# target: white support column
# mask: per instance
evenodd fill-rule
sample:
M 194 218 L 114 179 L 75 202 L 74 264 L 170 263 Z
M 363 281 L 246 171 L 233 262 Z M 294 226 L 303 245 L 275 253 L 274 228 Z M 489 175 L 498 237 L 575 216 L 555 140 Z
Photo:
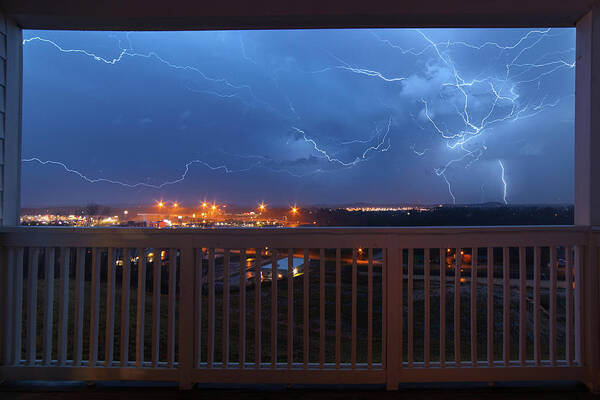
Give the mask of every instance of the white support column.
M 22 94 L 22 30 L 11 20 L 0 13 L 0 59 L 1 63 L 0 68 L 0 163 L 1 167 L 0 180 L 0 226 L 6 226 L 17 225 L 19 221 L 20 199 L 21 135 Z
M 600 226 L 600 23 L 600 2 L 595 2 L 591 10 L 577 22 L 576 67 L 575 145 L 575 224 L 582 226 Z M 600 389 L 600 347 L 597 342 L 600 332 L 599 314 L 600 306 L 598 291 L 600 275 L 598 271 L 598 262 L 592 240 L 588 240 L 588 245 L 583 254 L 579 254 L 583 276 L 575 277 L 583 282 L 583 303 L 581 309 L 584 326 L 581 333 L 583 348 L 583 360 L 587 373 L 586 383 L 591 390 L 597 393 Z
M 597 1 L 594 7 L 582 18 L 576 23 L 576 75 L 575 128 L 575 224 L 585 226 L 600 226 L 600 62 L 600 5 Z

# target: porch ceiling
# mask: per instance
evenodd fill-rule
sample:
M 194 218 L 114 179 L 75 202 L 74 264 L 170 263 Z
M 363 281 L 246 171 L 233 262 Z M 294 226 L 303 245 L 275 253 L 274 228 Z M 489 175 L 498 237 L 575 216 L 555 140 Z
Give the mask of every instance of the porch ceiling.
M 426 0 L 313 0 L 295 1 L 273 0 L 226 0 L 214 1 L 172 0 L 168 1 L 150 0 L 115 0 L 93 1 L 69 0 L 0 0 L 0 7 L 23 28 L 34 29 L 85 29 L 149 30 L 190 29 L 331 28 L 366 27 L 508 27 L 573 26 L 598 0 Z

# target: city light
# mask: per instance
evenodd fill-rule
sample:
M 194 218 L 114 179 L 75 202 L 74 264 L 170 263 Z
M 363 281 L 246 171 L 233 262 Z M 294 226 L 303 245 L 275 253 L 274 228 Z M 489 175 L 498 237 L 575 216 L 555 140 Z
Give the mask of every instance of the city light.
M 158 203 L 158 207 L 160 208 L 164 207 L 164 203 L 163 201 L 159 201 Z
M 259 210 L 261 211 L 265 211 L 266 207 L 267 206 L 263 203 L 260 203 L 259 206 Z
M 294 206 L 294 207 L 291 208 L 291 212 L 294 214 L 298 213 L 298 208 Z
M 173 204 L 173 208 L 178 208 L 179 204 L 176 202 L 174 203 Z

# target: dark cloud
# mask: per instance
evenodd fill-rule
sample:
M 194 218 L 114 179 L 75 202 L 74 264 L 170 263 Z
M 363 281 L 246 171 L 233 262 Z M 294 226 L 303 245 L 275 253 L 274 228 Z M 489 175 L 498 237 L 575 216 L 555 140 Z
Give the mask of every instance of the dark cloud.
M 253 205 L 258 198 L 274 203 L 405 202 L 446 203 L 452 201 L 445 177 L 457 202 L 502 201 L 499 161 L 504 161 L 508 183 L 508 201 L 518 203 L 573 201 L 574 29 L 517 29 L 457 30 L 330 30 L 222 32 L 94 32 L 26 31 L 24 53 L 23 157 L 59 161 L 91 178 L 106 178 L 128 184 L 140 182 L 156 185 L 181 178 L 187 163 L 195 159 L 183 181 L 157 189 L 132 189 L 109 183 L 90 183 L 56 165 L 23 163 L 23 205 L 99 202 L 144 203 L 163 196 L 194 203 L 201 197 Z

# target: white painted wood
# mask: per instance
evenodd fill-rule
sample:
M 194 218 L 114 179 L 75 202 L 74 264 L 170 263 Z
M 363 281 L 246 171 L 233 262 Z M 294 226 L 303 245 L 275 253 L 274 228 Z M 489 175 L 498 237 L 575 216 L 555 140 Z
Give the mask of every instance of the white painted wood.
M 70 248 L 64 246 L 60 251 L 60 255 L 62 260 L 60 264 L 60 270 L 59 301 L 58 312 L 59 310 L 58 323 L 58 341 L 57 346 L 58 358 L 58 365 L 64 366 L 66 362 L 67 356 L 68 330 L 69 289 L 70 281 L 69 277 L 70 269 Z
M 353 247 L 352 252 L 352 294 L 351 292 L 352 300 L 352 305 L 351 328 L 351 359 L 352 369 L 356 369 L 357 353 L 357 277 L 358 273 L 357 266 L 357 249 Z
M 92 250 L 91 299 L 90 331 L 89 344 L 89 352 L 88 367 L 95 367 L 98 360 L 98 345 L 99 331 L 100 287 L 101 260 L 102 250 L 95 247 Z
M 245 364 L 246 348 L 246 291 L 247 280 L 246 253 L 246 249 L 240 249 L 240 304 L 239 327 L 239 364 L 240 368 L 243 368 Z
M 223 368 L 227 368 L 229 360 L 229 321 L 230 317 L 229 313 L 230 303 L 230 253 L 229 249 L 224 249 L 223 278 L 223 299 L 222 306 L 223 304 L 222 340 Z
M 493 340 L 494 328 L 493 307 L 494 287 L 494 253 L 492 247 L 487 247 L 487 290 L 488 288 L 487 297 L 487 351 L 488 367 L 493 367 L 494 365 Z
M 565 329 L 566 347 L 565 349 L 566 359 L 569 366 L 573 366 L 573 362 L 574 358 L 573 353 L 573 298 L 573 250 L 572 246 L 566 246 L 565 250 L 566 254 L 565 274 L 566 286 L 566 290 L 565 294 L 566 298 L 565 305 Z
M 583 355 L 582 353 L 584 341 L 584 325 L 583 327 L 584 319 L 582 316 L 583 308 L 583 280 L 584 256 L 582 246 L 575 246 L 574 262 L 575 274 L 574 301 L 574 306 L 575 310 L 574 314 L 574 346 L 575 354 L 574 356 L 576 364 L 582 365 L 583 361 Z
M 85 291 L 84 283 L 85 275 L 85 258 L 87 249 L 81 247 L 77 249 L 77 254 L 75 262 L 76 267 L 75 288 L 75 303 L 74 326 L 74 365 L 78 366 L 82 363 L 83 351 L 82 347 L 83 341 L 83 328 L 84 318 L 83 320 Z
M 319 338 L 320 336 L 319 354 L 320 366 L 322 369 L 325 362 L 325 335 L 326 331 L 325 320 L 325 249 L 321 248 L 319 253 L 320 265 L 320 273 L 319 284 L 320 292 L 319 296 L 320 302 L 319 308 L 320 312 L 319 320 L 320 318 L 319 329 Z
M 138 248 L 137 251 L 138 260 L 137 295 L 136 329 L 136 367 L 142 367 L 145 360 L 144 356 L 145 332 L 145 318 L 146 282 L 147 255 L 144 248 Z
M 381 273 L 382 308 L 381 334 L 382 344 L 381 351 L 382 367 L 387 370 L 387 365 L 388 345 L 387 347 L 388 337 L 387 323 L 388 315 L 388 299 L 387 301 L 388 296 L 387 289 L 388 286 L 387 282 L 388 258 L 388 253 L 387 249 L 382 249 L 382 254 L 383 262 L 380 269 Z
M 309 356 L 309 327 L 310 323 L 309 314 L 309 296 L 310 284 L 309 286 L 310 278 L 310 263 L 309 250 L 307 247 L 304 251 L 303 283 L 303 355 L 304 369 L 308 368 Z
M 600 83 L 597 76 L 600 69 L 600 8 L 596 1 L 588 13 L 576 23 L 576 52 L 577 66 L 575 70 L 575 131 L 574 150 L 575 172 L 574 195 L 575 199 L 574 216 L 575 225 L 588 226 L 600 226 L 600 185 L 596 184 L 600 181 L 600 136 L 597 131 L 600 124 L 600 115 L 598 111 L 600 104 Z
M 152 296 L 153 300 L 152 311 L 152 334 L 151 357 L 152 366 L 157 367 L 159 362 L 160 328 L 160 314 L 161 292 L 161 272 L 162 268 L 161 255 L 161 248 L 155 248 L 152 249 L 154 253 L 153 262 L 153 291 Z
M 175 335 L 175 321 L 176 305 L 177 277 L 177 248 L 169 248 L 168 253 L 169 276 L 168 297 L 169 301 L 168 306 L 168 321 L 167 325 L 168 329 L 167 334 L 167 364 L 169 368 L 173 368 L 175 361 L 175 343 L 177 339 Z
M 526 287 L 526 249 L 522 245 L 519 249 L 519 277 L 520 281 L 519 292 L 519 355 L 521 366 L 525 366 L 527 356 L 526 353 L 526 335 L 527 331 L 526 327 L 527 315 L 526 300 L 527 296 Z
M 271 344 L 271 364 L 272 368 L 276 368 L 277 358 L 277 335 L 278 313 L 278 294 L 277 290 L 278 284 L 278 274 L 279 272 L 277 268 L 278 263 L 277 256 L 277 249 L 271 249 L 271 264 L 272 268 L 271 273 Z
M 503 356 L 504 366 L 508 367 L 510 360 L 510 288 L 509 284 L 510 276 L 510 269 L 509 248 L 504 246 L 503 251 Z
M 27 365 L 33 365 L 36 360 L 36 336 L 37 300 L 38 265 L 39 248 L 30 248 L 29 251 L 28 286 L 27 297 L 27 336 L 26 349 Z
M 3 164 L 0 178 L 3 182 L 0 209 L 0 226 L 15 226 L 19 224 L 19 219 L 21 203 L 21 160 L 22 142 L 21 138 L 22 122 L 22 81 L 23 61 L 22 30 L 12 18 L 3 18 L 6 24 L 6 33 L 5 37 L 6 49 L 5 72 L 4 110 L 1 116 L 4 127 L 3 150 Z
M 440 338 L 439 342 L 440 360 L 440 366 L 444 368 L 446 357 L 446 343 L 445 339 L 446 331 L 445 325 L 446 315 L 446 266 L 447 268 L 446 259 L 446 248 L 439 248 L 440 256 L 440 263 L 439 267 L 440 281 L 440 294 L 439 298 L 440 302 Z
M 477 339 L 477 295 L 478 273 L 478 258 L 479 248 L 472 248 L 471 286 L 470 310 L 471 322 L 471 359 L 472 367 L 478 367 Z
M 12 361 L 13 365 L 18 365 L 21 363 L 22 347 L 21 349 L 22 341 L 22 325 L 23 281 L 24 259 L 24 250 L 22 247 L 18 247 L 16 251 L 16 255 L 14 279 L 14 308 L 13 312 L 14 316 L 13 336 L 14 340 Z
M 534 358 L 537 366 L 541 366 L 541 298 L 540 284 L 541 276 L 541 248 L 535 245 L 534 250 L 534 314 L 533 318 L 534 322 Z
M 116 249 L 108 248 L 107 261 L 107 294 L 106 309 L 105 342 L 105 359 L 104 364 L 106 368 L 112 366 L 114 353 L 114 324 L 115 314 L 116 270 L 116 257 L 117 259 Z
M 368 301 L 368 308 L 367 319 L 368 323 L 367 334 L 367 356 L 368 368 L 372 370 L 373 364 L 373 296 L 373 249 L 369 247 L 368 252 L 368 286 L 367 291 Z M 321 305 L 323 316 L 323 322 L 324 320 L 324 304 Z M 324 253 L 321 258 L 324 259 Z M 322 329 L 324 329 L 324 325 L 322 325 Z M 324 347 L 324 340 L 323 345 Z
M 424 365 L 426 368 L 429 366 L 430 356 L 430 321 L 431 317 L 430 312 L 430 280 L 431 262 L 430 258 L 431 256 L 429 248 L 425 248 L 424 251 Z
M 45 262 L 44 260 L 46 290 L 45 291 L 44 302 L 45 308 L 44 313 L 43 342 L 42 365 L 48 366 L 52 359 L 52 348 L 53 326 L 54 293 L 54 264 L 55 248 L 47 248 L 45 251 Z
M 291 368 L 293 361 L 294 319 L 294 299 L 293 282 L 294 278 L 293 265 L 293 250 L 291 247 L 288 251 L 288 268 L 287 281 L 288 285 L 287 300 L 288 301 L 287 305 L 288 309 L 287 311 L 288 315 L 287 338 L 287 358 L 288 368 Z
M 454 348 L 456 366 L 460 368 L 461 353 L 460 355 L 461 347 L 460 306 L 460 294 L 462 255 L 462 248 L 455 248 L 455 263 L 454 294 Z
M 194 255 L 195 250 L 191 239 L 181 243 L 179 247 L 179 263 L 178 267 L 179 275 L 179 330 L 177 367 L 179 371 L 179 386 L 180 390 L 190 390 L 194 382 L 192 378 L 192 374 L 194 370 L 194 346 L 195 336 L 198 322 L 195 318 L 195 293 L 198 289 L 195 278 L 196 272 L 196 261 Z
M 557 280 L 557 264 L 556 247 L 552 246 L 550 249 L 550 261 L 549 265 L 550 273 L 550 283 L 549 306 L 549 347 L 550 345 L 549 353 L 550 359 L 553 365 L 556 365 L 557 361 L 557 346 L 556 342 L 557 338 L 557 307 L 556 294 L 557 290 L 556 286 Z
M 254 313 L 255 319 L 254 323 L 255 331 L 255 341 L 254 346 L 255 360 L 255 368 L 260 368 L 262 360 L 262 308 L 262 275 L 261 271 L 262 257 L 262 248 L 255 248 L 256 255 L 255 264 L 255 309 Z
M 128 364 L 129 358 L 130 316 L 130 290 L 131 260 L 129 256 L 129 249 L 123 247 L 122 251 L 123 257 L 122 273 L 121 292 L 121 307 L 120 336 L 120 366 L 125 368 Z
M 208 296 L 207 303 L 208 301 L 208 319 L 207 323 L 208 327 L 207 332 L 207 368 L 213 368 L 214 359 L 215 329 L 215 248 L 208 248 L 208 269 L 207 274 Z M 258 258 L 258 249 L 257 251 L 257 260 Z
M 336 252 L 336 302 L 335 300 L 336 308 L 336 329 L 335 340 L 336 338 L 335 350 L 336 368 L 339 369 L 341 360 L 341 249 L 337 247 Z
M 398 390 L 402 367 L 402 336 L 403 306 L 402 289 L 403 285 L 402 260 L 402 249 L 397 248 L 395 241 L 390 238 L 386 248 L 387 253 L 386 258 L 385 269 L 387 302 L 385 318 L 387 320 L 386 325 L 386 347 L 387 351 L 386 366 L 386 386 L 387 390 Z
M 3 309 L 3 316 L 5 320 L 2 329 L 3 333 L 2 340 L 2 365 L 12 365 L 12 358 L 14 354 L 13 347 L 13 337 L 15 328 L 14 307 L 13 302 L 15 297 L 13 292 L 15 280 L 14 275 L 16 271 L 15 258 L 15 249 L 12 247 L 2 249 L 2 264 L 0 273 L 3 277 L 2 288 L 3 292 L 0 296 L 4 296 Z

